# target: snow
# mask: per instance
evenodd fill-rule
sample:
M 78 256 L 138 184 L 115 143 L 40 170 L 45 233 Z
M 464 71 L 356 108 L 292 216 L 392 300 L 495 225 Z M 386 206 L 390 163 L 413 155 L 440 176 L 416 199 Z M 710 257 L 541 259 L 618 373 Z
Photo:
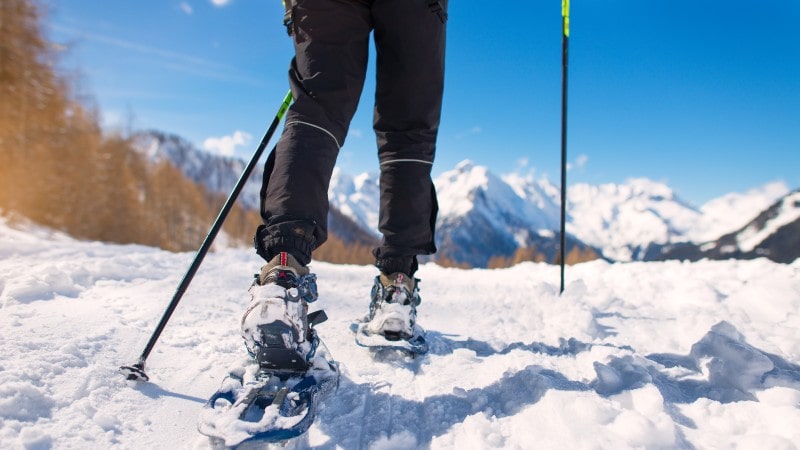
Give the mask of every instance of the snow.
M 341 385 L 308 433 L 307 446 L 327 449 L 717 448 L 792 449 L 800 444 L 800 262 L 787 265 L 761 260 L 608 264 L 600 260 L 568 267 L 566 293 L 558 295 L 558 266 L 529 263 L 502 270 L 462 270 L 422 265 L 419 322 L 428 329 L 431 353 L 418 359 L 388 358 L 377 361 L 355 344 L 348 325 L 366 312 L 375 270 L 371 267 L 314 263 L 311 269 L 318 275 L 320 298 L 311 308 L 324 307 L 331 319 L 317 328 L 342 369 Z M 229 367 L 246 354 L 237 326 L 249 301 L 247 290 L 262 261 L 249 250 L 227 249 L 208 255 L 147 362 L 151 383 L 128 386 L 116 368 L 135 362 L 193 256 L 138 246 L 84 242 L 29 227 L 16 228 L 0 224 L 0 449 L 94 448 L 206 449 L 209 441 L 195 430 L 202 405 L 221 383 Z

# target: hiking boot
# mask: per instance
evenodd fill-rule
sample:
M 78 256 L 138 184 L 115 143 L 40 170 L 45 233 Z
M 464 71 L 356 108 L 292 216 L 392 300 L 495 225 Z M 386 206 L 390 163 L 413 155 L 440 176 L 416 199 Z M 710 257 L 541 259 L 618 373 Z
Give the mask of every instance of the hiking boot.
M 382 273 L 375 278 L 375 283 L 372 290 L 369 316 L 366 331 L 371 334 L 381 334 L 389 341 L 407 340 L 415 336 L 416 316 L 416 308 L 421 301 L 417 285 L 420 280 L 399 272 L 389 275 Z
M 265 265 L 250 289 L 251 301 L 241 321 L 241 334 L 248 352 L 258 362 L 262 369 L 277 372 L 305 372 L 309 366 L 309 362 L 318 341 L 316 335 L 309 322 L 308 303 L 317 299 L 316 276 L 310 273 L 308 268 L 302 265 L 291 255 L 282 251 Z

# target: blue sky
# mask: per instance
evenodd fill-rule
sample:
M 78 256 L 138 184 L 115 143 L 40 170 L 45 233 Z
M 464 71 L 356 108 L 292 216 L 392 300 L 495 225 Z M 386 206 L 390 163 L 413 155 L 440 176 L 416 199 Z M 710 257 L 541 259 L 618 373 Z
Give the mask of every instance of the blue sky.
M 800 4 L 795 0 L 734 1 L 706 0 L 573 0 L 571 6 L 568 145 L 571 183 L 622 182 L 631 177 L 646 177 L 669 184 L 681 197 L 697 205 L 728 192 L 746 190 L 774 180 L 783 180 L 792 188 L 800 187 Z M 288 87 L 287 70 L 293 47 L 281 24 L 283 11 L 279 0 L 142 0 L 134 2 L 98 2 L 94 0 L 53 1 L 45 26 L 50 37 L 64 46 L 63 67 L 80 73 L 79 93 L 94 99 L 109 127 L 155 128 L 180 135 L 200 146 L 250 157 Z M 501 3 L 451 0 L 448 36 L 446 87 L 435 174 L 448 170 L 464 158 L 489 167 L 497 174 L 532 170 L 558 184 L 560 159 L 561 1 L 511 0 Z M 374 84 L 369 81 L 339 160 L 340 167 L 351 174 L 378 170 L 371 120 Z

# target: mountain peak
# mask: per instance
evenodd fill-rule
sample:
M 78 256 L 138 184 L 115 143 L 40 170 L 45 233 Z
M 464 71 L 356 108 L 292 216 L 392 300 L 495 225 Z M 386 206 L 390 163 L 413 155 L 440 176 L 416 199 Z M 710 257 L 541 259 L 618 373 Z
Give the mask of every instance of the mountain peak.
M 652 180 L 648 178 L 640 177 L 635 178 L 629 178 L 623 186 L 623 188 L 628 189 L 632 197 L 637 197 L 646 196 L 654 199 L 673 200 L 675 196 L 673 190 L 668 186 L 665 183 Z
M 570 218 L 566 229 L 588 244 L 602 249 L 604 255 L 616 260 L 626 261 L 643 259 L 648 246 L 654 243 L 664 244 L 678 240 L 685 240 L 684 236 L 699 220 L 700 213 L 692 207 L 680 201 L 669 187 L 662 183 L 645 178 L 632 178 L 621 184 L 610 183 L 599 185 L 577 184 L 570 187 L 568 202 Z
M 434 180 L 440 207 L 439 214 L 444 217 L 464 215 L 474 208 L 476 202 L 485 197 L 484 193 L 489 192 L 493 197 L 495 189 L 491 188 L 498 185 L 499 179 L 490 172 L 488 168 L 476 165 L 468 160 L 461 162 L 452 170 L 443 173 Z
M 464 159 L 466 160 L 463 160 L 457 164 L 454 170 L 461 173 L 473 171 L 472 170 L 476 167 L 475 163 L 468 159 Z

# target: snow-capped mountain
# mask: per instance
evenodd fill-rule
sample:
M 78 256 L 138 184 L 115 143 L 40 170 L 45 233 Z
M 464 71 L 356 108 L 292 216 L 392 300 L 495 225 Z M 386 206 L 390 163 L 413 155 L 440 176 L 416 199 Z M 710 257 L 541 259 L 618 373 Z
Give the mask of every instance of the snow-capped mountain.
M 784 182 L 773 182 L 743 193 L 731 193 L 710 201 L 698 208 L 682 200 L 665 184 L 638 177 L 619 184 L 606 184 L 600 185 L 578 184 L 568 187 L 567 231 L 588 245 L 601 249 L 604 256 L 617 261 L 648 260 L 660 257 L 658 253 L 661 248 L 681 243 L 705 243 L 741 228 L 781 197 L 790 192 Z
M 191 180 L 202 185 L 211 192 L 226 194 L 230 193 L 244 170 L 246 163 L 238 158 L 228 157 L 210 153 L 197 148 L 193 144 L 178 136 L 155 131 L 141 132 L 135 136 L 135 147 L 153 163 L 168 161 L 178 168 Z M 245 186 L 238 200 L 242 205 L 249 209 L 259 209 L 259 195 L 261 180 L 263 176 L 263 166 L 259 165 L 254 169 L 249 181 Z
M 696 255 L 699 250 L 687 253 L 694 243 L 707 243 L 704 249 L 709 249 L 720 236 L 739 230 L 790 190 L 783 182 L 774 182 L 744 193 L 732 193 L 713 200 L 698 208 L 683 201 L 665 184 L 639 178 L 620 184 L 587 185 L 579 184 L 569 186 L 567 228 L 569 246 L 594 249 L 605 258 L 618 261 L 648 260 Z M 456 262 L 482 267 L 494 256 L 511 256 L 519 247 L 534 247 L 551 259 L 556 253 L 558 242 L 560 192 L 558 188 L 545 179 L 515 174 L 497 176 L 487 168 L 465 161 L 435 179 L 440 208 L 437 226 L 437 244 L 441 254 Z M 331 205 L 330 231 L 344 241 L 372 245 L 378 241 L 379 179 L 377 174 L 348 175 L 336 168 L 328 192 Z M 147 132 L 137 136 L 138 148 L 153 162 L 170 161 L 192 179 L 212 191 L 227 194 L 241 174 L 245 163 L 240 160 L 207 153 L 178 137 L 156 132 Z M 258 165 L 240 197 L 241 204 L 252 209 L 258 208 L 263 166 Z M 751 251 L 744 249 L 729 255 L 745 254 Z
M 554 229 L 560 227 L 560 188 L 551 183 L 545 178 L 537 178 L 532 174 L 522 175 L 517 173 L 513 173 L 502 176 L 502 180 L 510 186 L 517 195 L 536 208 L 547 223 L 547 227 Z
M 689 237 L 692 242 L 708 242 L 716 239 L 723 235 L 739 230 L 750 222 L 759 212 L 763 211 L 772 205 L 778 200 L 790 192 L 789 188 L 783 181 L 775 181 L 756 188 L 751 189 L 744 193 L 729 193 L 705 203 L 700 209 L 703 221 L 693 228 Z
M 618 261 L 644 260 L 647 248 L 652 244 L 665 244 L 676 241 L 685 241 L 687 232 L 702 218 L 702 213 L 679 199 L 669 187 L 664 184 L 640 178 L 628 180 L 625 184 L 608 184 L 598 185 L 578 184 L 570 187 L 568 191 L 568 217 L 567 230 L 588 244 L 600 248 L 605 256 Z
M 786 195 L 742 229 L 734 234 L 736 243 L 736 248 L 744 254 L 755 254 L 769 257 L 780 262 L 790 262 L 794 260 L 800 247 L 800 189 Z M 787 254 L 795 255 L 790 259 L 781 256 Z
M 437 224 L 437 244 L 444 255 L 455 261 L 482 267 L 494 256 L 510 257 L 518 248 L 534 247 L 549 258 L 554 257 L 557 250 L 557 237 L 554 231 L 558 229 L 559 219 L 558 209 L 541 185 L 534 182 L 528 182 L 520 177 L 512 179 L 513 186 L 484 167 L 465 161 L 458 164 L 455 169 L 441 174 L 435 181 L 440 209 Z
M 698 260 L 703 258 L 716 259 L 726 259 L 730 258 L 747 259 L 765 257 L 778 262 L 790 263 L 800 256 L 800 189 L 785 195 L 744 226 L 713 241 L 699 244 L 689 243 L 667 246 L 663 250 L 659 259 L 683 259 Z
M 480 267 L 496 256 L 510 257 L 519 247 L 536 246 L 537 250 L 552 259 L 557 251 L 557 237 L 555 233 L 559 226 L 558 189 L 545 180 L 513 174 L 500 178 L 484 167 L 465 160 L 454 169 L 442 174 L 434 180 L 440 207 L 436 231 L 439 253 L 456 262 Z M 379 177 L 375 174 L 363 174 L 353 177 L 336 169 L 328 192 L 332 211 L 338 211 L 378 238 Z M 569 245 L 580 244 L 570 236 Z

